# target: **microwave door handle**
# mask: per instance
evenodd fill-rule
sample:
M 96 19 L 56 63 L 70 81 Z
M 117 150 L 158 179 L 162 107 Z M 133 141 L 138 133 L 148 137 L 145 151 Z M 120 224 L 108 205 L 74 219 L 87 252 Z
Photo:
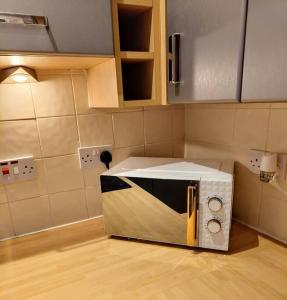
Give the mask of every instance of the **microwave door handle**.
M 188 203 L 188 218 L 191 218 L 193 211 L 193 193 L 194 187 L 190 186 L 188 188 L 188 200 L 189 198 Z

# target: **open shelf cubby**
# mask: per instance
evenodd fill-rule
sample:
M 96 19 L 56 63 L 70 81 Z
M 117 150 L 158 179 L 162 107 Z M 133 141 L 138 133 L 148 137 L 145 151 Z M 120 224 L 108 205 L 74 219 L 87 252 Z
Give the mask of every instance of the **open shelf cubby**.
M 144 100 L 153 99 L 154 62 L 153 60 L 147 60 L 145 61 L 122 61 L 121 65 L 122 67 L 122 77 L 123 87 L 124 101 Z
M 120 48 L 121 51 L 142 51 L 146 52 L 153 51 L 152 34 L 153 31 L 152 28 L 153 8 L 148 6 L 131 5 L 123 4 L 118 4 L 118 18 L 119 26 Z

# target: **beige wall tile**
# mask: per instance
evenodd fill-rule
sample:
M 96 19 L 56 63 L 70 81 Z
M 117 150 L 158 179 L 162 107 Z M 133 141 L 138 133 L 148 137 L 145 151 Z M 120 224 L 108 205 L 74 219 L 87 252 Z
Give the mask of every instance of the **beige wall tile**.
M 172 115 L 172 123 L 173 139 L 183 140 L 185 136 L 185 110 L 183 109 L 173 108 Z
M 173 140 L 173 157 L 178 158 L 183 158 L 185 153 L 185 144 L 184 140 Z
M 148 157 L 172 157 L 173 155 L 173 145 L 172 141 L 165 141 L 161 143 L 149 144 L 147 144 L 145 150 L 147 158 Z
M 264 102 L 266 103 L 237 103 L 236 106 L 237 109 L 268 109 L 272 106 L 270 105 L 272 104 Z
M 53 193 L 81 188 L 84 186 L 78 155 L 71 155 L 67 156 L 64 156 L 44 159 L 48 191 L 49 193 Z
M 38 76 L 39 82 L 31 84 L 36 113 L 37 117 L 61 116 L 66 115 L 70 115 L 74 114 L 74 105 L 72 84 L 70 75 L 66 75 L 56 74 L 54 75 L 42 74 Z
M 76 153 L 79 146 L 76 119 L 74 116 L 70 116 L 66 117 L 62 117 L 44 118 L 38 119 L 38 125 L 41 145 L 42 149 L 42 153 L 44 157 L 48 157 L 53 156 L 71 154 Z
M 269 115 L 269 109 L 238 109 L 236 112 L 236 116 L 234 136 L 234 144 L 243 147 L 247 149 L 260 149 L 264 150 L 265 148 L 267 134 Z
M 226 160 L 233 160 L 234 158 L 234 150 L 231 146 L 212 144 L 201 142 L 197 142 L 186 140 L 185 143 L 185 154 L 186 158 L 191 159 L 205 159 Z
M 203 141 L 211 143 L 228 145 L 232 145 L 233 139 L 235 109 L 188 109 L 188 115 L 189 113 L 188 119 L 191 124 L 187 129 L 189 131 L 187 135 L 191 140 L 199 141 Z
M 262 184 L 257 176 L 249 171 L 248 169 L 239 163 L 236 163 L 235 168 L 235 186 L 234 195 L 233 214 L 235 218 L 255 227 L 258 226 L 260 207 Z
M 113 150 L 113 159 L 112 166 L 113 166 L 119 163 L 129 157 L 141 157 L 145 156 L 145 149 L 144 145 L 140 146 L 126 148 L 122 148 Z
M 74 190 L 76 191 L 63 192 L 51 195 L 49 195 L 50 200 L 52 220 L 54 225 L 60 225 L 77 221 L 84 219 L 88 217 L 86 204 L 85 197 L 85 190 Z
M 15 229 L 16 235 L 32 232 L 41 230 L 47 228 L 51 226 L 50 209 L 48 196 L 43 196 L 34 198 L 13 202 L 11 204 L 11 209 L 12 217 Z
M 170 139 L 172 138 L 172 110 L 170 109 L 158 109 L 154 110 L 150 110 L 144 111 L 144 118 L 145 136 L 145 140 L 147 144 L 155 143 Z
M 36 197 L 43 195 L 47 193 L 45 173 L 44 168 L 44 164 L 43 160 L 35 160 L 36 172 L 36 178 L 32 180 L 27 180 L 15 182 L 16 183 L 6 185 L 6 189 L 7 195 L 9 201 L 13 201 L 31 198 Z
M 103 145 L 109 145 L 114 143 L 113 137 L 112 116 L 111 114 L 103 113 L 98 113 L 91 115 L 83 115 L 78 117 L 78 121 L 80 136 L 80 142 L 82 147 L 88 146 Z
M 143 112 L 135 112 L 117 113 L 113 114 L 114 129 L 115 147 L 120 148 L 140 145 L 144 144 L 144 129 L 143 116 Z
M 7 201 L 7 197 L 6 195 L 4 186 L 0 186 L 0 204 L 8 202 Z
M 267 150 L 277 152 L 287 153 L 287 109 L 273 109 L 271 110 L 270 119 L 270 124 L 267 143 Z
M 230 109 L 232 110 L 238 108 L 239 104 L 237 103 L 193 103 L 191 104 L 187 104 L 187 108 L 192 109 L 203 109 L 208 110 L 212 109 L 221 110 Z
M 97 168 L 92 168 L 82 169 L 83 176 L 84 180 L 84 184 L 86 187 L 90 186 L 89 187 L 97 186 L 98 185 L 99 177 L 102 173 L 106 171 L 106 168 L 104 164 L 101 164 L 96 167 Z M 113 159 L 114 161 L 114 158 Z
M 285 102 L 279 102 L 277 103 L 271 103 L 270 106 L 272 109 L 287 109 L 287 103 Z
M 30 86 L 29 84 L 0 84 L 0 120 L 6 120 L 21 119 L 34 118 L 35 116 L 32 96 Z
M 287 241 L 287 196 L 282 194 L 269 184 L 263 184 L 262 199 L 261 211 L 260 220 L 260 227 L 264 231 L 282 240 Z
M 86 198 L 88 211 L 88 215 L 90 218 L 93 217 L 99 216 L 103 214 L 102 207 L 101 197 L 101 193 L 100 186 L 96 187 L 90 187 L 86 188 Z
M 2 141 L 6 142 L 2 142 L 0 148 L 0 159 L 7 159 L 16 157 L 29 156 L 40 157 L 41 153 L 38 132 L 35 120 L 28 120 L 22 121 L 16 121 L 0 122 L 0 136 Z
M 8 204 L 1 204 L 0 207 L 0 240 L 5 238 L 12 237 L 14 234 L 14 232 L 10 215 Z

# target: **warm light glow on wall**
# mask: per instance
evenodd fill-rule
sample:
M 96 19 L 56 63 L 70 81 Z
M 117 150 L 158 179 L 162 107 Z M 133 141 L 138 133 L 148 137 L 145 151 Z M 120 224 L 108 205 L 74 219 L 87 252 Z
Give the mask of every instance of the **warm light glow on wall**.
M 0 70 L 0 83 L 18 83 L 37 82 L 37 76 L 34 70 L 23 66 L 20 66 L 16 67 L 7 68 Z

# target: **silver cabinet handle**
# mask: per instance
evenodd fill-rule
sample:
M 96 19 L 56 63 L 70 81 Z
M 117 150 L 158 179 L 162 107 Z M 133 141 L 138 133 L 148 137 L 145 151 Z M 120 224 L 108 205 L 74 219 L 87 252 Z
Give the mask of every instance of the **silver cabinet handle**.
M 169 38 L 169 82 L 175 85 L 176 85 L 181 83 L 180 72 L 180 41 L 182 33 L 173 33 Z
M 48 27 L 48 21 L 46 17 L 44 16 L 38 16 L 22 14 L 0 12 L 0 24 L 7 24 L 25 26 L 27 26 Z

